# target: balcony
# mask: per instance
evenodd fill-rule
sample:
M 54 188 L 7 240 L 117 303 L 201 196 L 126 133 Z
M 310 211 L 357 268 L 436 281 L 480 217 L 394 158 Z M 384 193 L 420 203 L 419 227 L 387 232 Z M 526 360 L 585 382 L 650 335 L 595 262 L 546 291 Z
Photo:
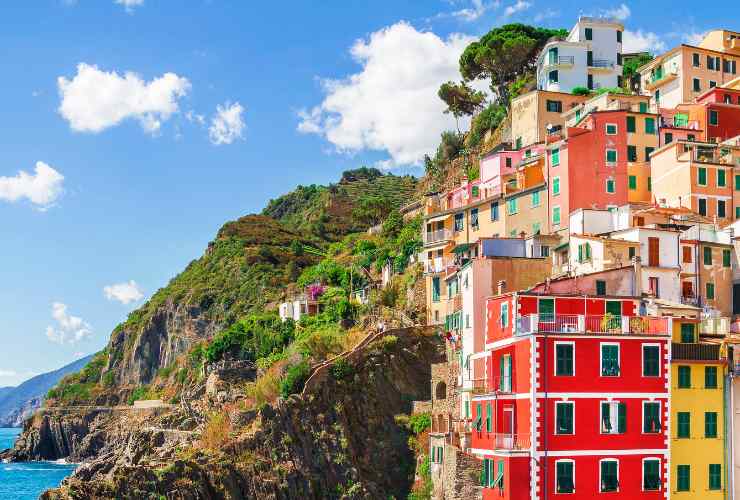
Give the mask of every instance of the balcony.
M 664 128 L 675 128 L 695 130 L 700 130 L 698 120 L 689 120 L 685 118 L 680 118 L 675 117 L 671 118 L 667 118 L 662 120 L 661 126 Z
M 673 343 L 672 346 L 671 356 L 673 360 L 700 361 L 720 361 L 720 345 L 718 344 L 681 343 Z
M 574 56 L 559 56 L 557 57 L 548 57 L 546 61 L 545 66 L 574 66 Z
M 474 394 L 491 394 L 495 393 L 504 394 L 511 394 L 513 391 L 511 377 L 507 376 L 502 377 L 500 376 L 494 376 L 489 378 L 480 378 L 471 380 L 472 386 L 471 392 Z
M 572 334 L 641 335 L 670 335 L 670 319 L 662 317 L 639 317 L 604 315 L 543 315 L 531 314 L 517 319 L 517 329 L 516 334 L 521 335 L 537 333 Z
M 646 90 L 652 91 L 656 88 L 661 86 L 677 78 L 677 70 L 671 70 L 671 71 L 664 73 L 662 71 L 653 75 L 646 81 L 644 86 Z
M 609 60 L 605 59 L 594 59 L 588 63 L 588 67 L 592 69 L 603 70 L 611 70 L 615 67 L 614 61 Z
M 721 165 L 733 165 L 733 158 L 731 150 L 728 152 L 723 152 L 720 148 L 712 146 L 694 146 L 690 144 L 682 143 L 683 147 L 683 151 L 679 150 L 678 161 L 691 161 L 697 163 L 703 163 Z
M 445 259 L 442 257 L 437 257 L 430 260 L 426 260 L 424 266 L 424 272 L 427 274 L 435 274 L 443 272 L 452 264 L 452 259 Z
M 452 230 L 448 229 L 439 229 L 441 230 L 430 231 L 424 232 L 424 245 L 429 246 L 441 243 L 443 243 L 452 239 L 453 234 Z
M 452 314 L 458 311 L 462 310 L 462 294 L 458 293 L 458 294 L 452 297 L 447 303 L 447 314 Z
M 520 451 L 529 450 L 531 447 L 531 437 L 529 433 L 524 434 L 496 433 L 494 436 L 494 449 L 516 451 Z
M 731 322 L 730 318 L 724 317 L 720 317 L 718 318 L 706 318 L 702 320 L 699 326 L 699 333 L 707 335 L 718 335 L 725 336 L 730 333 L 730 326 Z

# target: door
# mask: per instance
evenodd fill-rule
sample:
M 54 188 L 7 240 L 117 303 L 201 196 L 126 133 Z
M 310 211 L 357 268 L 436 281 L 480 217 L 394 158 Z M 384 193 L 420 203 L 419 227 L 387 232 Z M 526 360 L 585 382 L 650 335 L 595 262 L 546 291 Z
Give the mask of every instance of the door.
M 554 299 L 538 299 L 539 328 L 542 329 L 543 327 L 543 322 L 548 324 L 544 327 L 548 329 L 543 331 L 552 331 L 555 321 Z
M 605 326 L 607 330 L 611 330 L 621 327 L 621 318 L 622 314 L 621 301 L 606 301 L 605 308 L 606 314 L 611 316 L 611 317 Z
M 513 449 L 515 441 L 514 428 L 514 408 L 510 406 L 503 409 L 503 427 L 502 438 L 503 444 L 505 449 Z
M 648 265 L 654 267 L 659 267 L 659 237 L 649 237 L 648 240 L 649 260 Z

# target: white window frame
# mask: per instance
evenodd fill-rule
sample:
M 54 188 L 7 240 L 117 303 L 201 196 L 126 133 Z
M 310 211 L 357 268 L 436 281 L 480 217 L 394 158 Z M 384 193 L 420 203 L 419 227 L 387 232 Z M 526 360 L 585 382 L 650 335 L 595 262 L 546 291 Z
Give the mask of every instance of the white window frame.
M 641 491 L 645 492 L 658 491 L 663 491 L 663 482 L 662 465 L 662 461 L 660 457 L 644 457 L 641 462 Z M 644 466 L 647 461 L 658 461 L 659 481 L 659 488 L 656 490 L 646 490 L 644 486 L 645 480 L 645 468 Z
M 606 123 L 605 126 L 605 135 L 613 136 L 618 135 L 618 124 L 614 123 Z M 610 126 L 612 126 L 615 128 L 615 132 L 612 134 L 611 135 L 608 131 Z
M 555 463 L 555 494 L 561 495 L 574 494 L 576 493 L 576 463 L 574 459 L 556 459 L 554 463 Z M 558 493 L 557 488 L 558 484 L 557 483 L 557 463 L 572 463 L 572 477 L 573 491 L 570 493 Z
M 643 400 L 642 404 L 640 435 L 659 435 L 665 433 L 663 418 L 663 405 L 662 401 L 658 400 Z M 649 403 L 653 404 L 657 403 L 659 406 L 659 410 L 658 414 L 661 427 L 661 431 L 657 433 L 647 433 L 644 431 L 645 425 L 645 405 Z M 676 417 L 676 429 L 678 429 L 678 417 Z
M 659 343 L 643 343 L 641 347 L 641 377 L 646 378 L 660 378 L 663 373 L 663 369 L 661 360 L 662 356 L 662 345 Z M 657 377 L 649 376 L 644 375 L 644 369 L 645 365 L 644 360 L 645 360 L 644 351 L 644 347 L 658 347 L 659 353 L 658 363 L 659 373 Z
M 575 401 L 555 401 L 554 421 L 553 434 L 560 436 L 574 436 L 576 433 L 576 422 Z M 557 411 L 558 405 L 563 405 L 565 404 L 571 405 L 573 409 L 572 414 L 573 417 L 572 422 L 572 433 L 566 434 L 562 433 L 558 433 L 557 422 Z
M 557 345 L 572 345 L 573 358 L 572 369 L 573 373 L 572 377 L 576 375 L 576 365 L 575 361 L 576 359 L 575 354 L 576 350 L 576 346 L 574 341 L 557 341 L 553 343 L 555 347 L 553 355 L 554 364 L 553 362 L 553 376 L 566 376 L 564 375 L 557 375 Z
M 617 427 L 617 432 L 602 432 L 603 413 L 602 408 L 603 403 L 616 403 L 618 404 L 624 402 L 620 400 L 616 400 L 612 399 L 613 400 L 599 400 L 599 423 L 598 421 L 599 429 L 599 435 L 620 435 L 623 433 L 619 433 Z M 618 415 L 617 418 L 618 421 Z
M 619 459 L 615 458 L 604 458 L 599 460 L 599 464 L 597 472 L 597 476 L 598 492 L 601 493 L 618 493 L 620 490 L 620 468 Z M 617 466 L 616 470 L 617 474 L 617 488 L 615 492 L 606 492 L 602 490 L 601 481 L 601 466 L 602 462 L 616 462 Z
M 621 359 L 621 347 L 620 343 L 616 342 L 600 342 L 599 347 L 599 355 L 600 361 L 599 376 L 602 377 L 612 378 L 616 378 L 621 376 L 621 366 L 622 368 Z M 602 375 L 603 371 L 603 353 L 602 346 L 606 345 L 610 345 L 617 346 L 618 350 L 618 358 L 619 374 L 615 376 L 608 376 Z
M 612 166 L 617 164 L 619 160 L 618 159 L 618 150 L 611 148 L 606 148 L 605 151 L 605 155 L 604 160 L 605 158 L 605 164 L 609 166 Z M 614 151 L 616 160 L 612 162 L 608 160 L 608 155 L 609 151 Z

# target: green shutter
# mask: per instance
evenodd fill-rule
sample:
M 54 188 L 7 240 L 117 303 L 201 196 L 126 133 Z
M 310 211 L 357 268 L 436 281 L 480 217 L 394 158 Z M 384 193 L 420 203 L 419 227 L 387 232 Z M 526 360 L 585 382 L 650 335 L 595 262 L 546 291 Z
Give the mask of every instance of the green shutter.
M 726 173 L 725 171 L 720 169 L 721 170 L 717 170 L 717 186 L 720 187 L 725 187 L 726 185 Z
M 735 181 L 734 186 L 735 190 L 740 190 L 740 175 L 735 175 L 734 177 Z
M 646 117 L 645 120 L 645 133 L 648 134 L 654 134 L 655 132 L 655 122 L 654 118 L 650 117 Z
M 643 489 L 647 491 L 660 490 L 660 472 L 659 468 L 660 464 L 660 460 L 645 460 L 643 463 Z
M 632 133 L 636 132 L 636 120 L 634 116 L 628 116 L 627 119 L 627 131 L 628 133 Z
M 596 295 L 599 296 L 605 296 L 606 294 L 606 281 L 602 280 L 596 280 L 595 285 L 596 283 Z
M 714 300 L 715 296 L 715 288 L 713 283 L 707 283 L 706 286 L 706 299 L 713 300 Z
M 723 260 L 723 267 L 731 267 L 731 251 L 728 249 L 724 249 L 722 250 Z
M 648 175 L 647 182 L 647 188 L 649 192 L 652 191 L 651 177 L 649 176 Z
M 712 248 L 710 247 L 705 246 L 704 248 L 703 246 L 703 259 L 704 265 L 712 265 Z
M 717 412 L 705 412 L 705 438 L 717 438 Z
M 709 490 L 717 490 L 721 489 L 721 464 L 709 464 Z
M 558 166 L 560 162 L 559 161 L 559 154 L 560 150 L 558 149 L 553 149 L 551 155 L 551 166 Z
M 609 163 L 613 163 L 617 162 L 617 151 L 615 150 L 610 149 L 606 150 L 606 161 Z
M 483 460 L 483 466 L 481 474 L 481 486 L 486 487 L 488 487 L 489 483 L 489 467 L 488 465 L 489 459 L 485 458 Z
M 637 188 L 637 180 L 635 175 L 629 175 L 628 180 L 628 186 L 630 190 L 636 190 Z
M 556 344 L 556 376 L 573 376 L 573 344 Z
M 617 491 L 618 487 L 617 470 L 617 462 L 610 460 L 608 461 L 602 461 L 600 469 L 600 491 L 605 492 Z
M 604 376 L 619 376 L 619 347 L 615 345 L 601 345 L 602 362 L 601 375 Z
M 486 406 L 486 432 L 492 432 L 492 407 L 490 402 L 488 402 Z
M 694 325 L 690 323 L 681 323 L 681 343 L 694 343 L 694 337 L 695 339 L 694 330 Z
M 691 388 L 691 367 L 683 365 L 678 367 L 678 388 Z
M 553 210 L 553 223 L 556 224 L 560 224 L 561 220 L 560 211 L 560 207 L 554 207 Z
M 556 469 L 557 485 L 556 487 L 557 493 L 574 493 L 573 474 L 573 462 L 561 462 L 556 462 Z
M 573 434 L 573 403 L 561 403 L 556 405 L 556 434 Z
M 678 412 L 677 415 L 678 426 L 677 427 L 677 438 L 690 438 L 690 412 Z
M 555 311 L 554 303 L 554 299 L 538 299 L 538 313 L 540 317 L 540 321 L 550 322 L 554 321 Z
M 705 167 L 699 167 L 698 170 L 698 179 L 697 181 L 699 185 L 706 185 L 707 183 L 707 171 Z
M 647 111 L 647 103 L 645 102 L 640 102 L 639 105 L 639 112 L 642 113 L 646 113 Z
M 705 388 L 710 389 L 715 389 L 718 387 L 717 382 L 717 366 L 705 366 Z
M 440 300 L 440 277 L 434 277 L 432 281 L 432 301 L 435 302 L 439 302 Z
M 650 377 L 657 377 L 660 373 L 659 366 L 660 346 L 643 346 L 643 354 L 644 358 L 643 363 L 643 376 Z
M 618 405 L 618 433 L 622 434 L 626 433 L 627 419 L 627 414 L 626 403 L 620 402 Z
M 661 431 L 660 416 L 660 403 L 652 402 L 644 403 L 643 410 L 644 413 L 643 418 L 643 433 L 657 433 Z
M 677 491 L 690 491 L 690 465 L 677 465 Z

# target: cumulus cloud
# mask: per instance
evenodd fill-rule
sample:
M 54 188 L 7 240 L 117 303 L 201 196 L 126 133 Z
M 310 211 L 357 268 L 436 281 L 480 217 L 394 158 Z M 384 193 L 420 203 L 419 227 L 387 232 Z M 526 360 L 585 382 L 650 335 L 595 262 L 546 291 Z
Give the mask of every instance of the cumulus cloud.
M 18 376 L 18 372 L 11 370 L 0 369 L 0 377 L 5 378 Z
M 30 173 L 21 170 L 15 177 L 0 177 L 0 200 L 11 202 L 15 202 L 24 198 L 28 200 L 41 210 L 49 209 L 63 193 L 63 184 L 64 176 L 46 163 L 40 161 L 35 164 L 34 172 Z
M 623 21 L 630 17 L 631 13 L 630 9 L 626 4 L 622 3 L 617 7 L 610 9 L 604 10 L 604 16 L 607 17 L 614 18 L 618 20 Z
M 127 72 L 120 76 L 116 71 L 106 72 L 93 65 L 81 63 L 77 67 L 77 74 L 70 80 L 64 77 L 58 77 L 57 82 L 61 100 L 59 112 L 69 123 L 72 129 L 77 131 L 97 133 L 116 125 L 127 119 L 137 119 L 144 130 L 153 134 L 160 129 L 162 122 L 167 121 L 173 113 L 179 112 L 178 100 L 187 94 L 192 86 L 188 80 L 173 73 L 167 73 L 148 82 L 133 72 Z
M 453 11 L 448 15 L 466 22 L 471 22 L 475 21 L 485 14 L 488 11 L 497 8 L 500 4 L 499 0 L 488 2 L 481 0 L 471 0 L 469 6 Z M 447 15 L 443 15 L 440 17 L 447 17 Z
M 242 115 L 245 109 L 237 102 L 231 104 L 227 102 L 223 105 L 218 105 L 215 115 L 211 118 L 211 124 L 209 128 L 209 137 L 212 144 L 217 145 L 232 144 L 235 140 L 243 138 L 243 132 L 245 125 Z
M 46 327 L 46 335 L 49 340 L 55 343 L 62 344 L 75 344 L 92 336 L 92 329 L 90 325 L 81 318 L 67 313 L 67 305 L 59 302 L 52 303 L 52 316 L 56 323 L 54 326 L 50 325 Z
M 684 40 L 687 44 L 697 46 L 701 43 L 706 35 L 706 32 L 692 32 L 688 33 L 684 36 Z
M 323 135 L 338 151 L 350 153 L 366 150 L 387 151 L 394 166 L 418 164 L 425 154 L 435 150 L 441 132 L 455 127 L 453 116 L 443 113 L 445 106 L 437 96 L 438 87 L 446 81 L 459 79 L 458 64 L 459 56 L 472 38 L 455 33 L 444 40 L 432 32 L 420 32 L 404 21 L 370 34 L 369 38 L 356 41 L 350 50 L 351 57 L 361 66 L 361 70 L 342 79 L 328 79 L 321 82 L 326 97 L 318 106 L 298 111 L 300 132 Z
M 524 0 L 519 0 L 514 4 L 506 7 L 504 11 L 504 17 L 509 17 L 519 12 L 529 9 L 532 5 L 532 3 Z
M 132 13 L 135 8 L 140 6 L 144 4 L 144 0 L 115 0 L 115 4 L 124 6 L 127 12 Z
M 655 53 L 665 50 L 665 44 L 658 35 L 652 32 L 644 32 L 640 30 L 635 31 L 625 30 L 623 34 L 623 40 L 622 49 L 624 53 L 628 53 L 648 51 Z
M 120 302 L 123 304 L 128 304 L 140 300 L 144 297 L 143 292 L 136 282 L 133 279 L 128 282 L 124 282 L 106 286 L 103 289 L 104 294 L 108 300 L 115 300 Z

